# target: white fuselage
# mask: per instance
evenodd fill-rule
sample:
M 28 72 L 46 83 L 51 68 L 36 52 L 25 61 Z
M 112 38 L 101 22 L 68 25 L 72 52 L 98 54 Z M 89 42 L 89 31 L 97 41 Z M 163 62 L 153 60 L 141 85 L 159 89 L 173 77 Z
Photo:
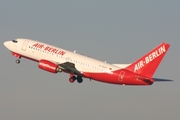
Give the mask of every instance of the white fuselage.
M 20 54 L 20 55 L 34 60 L 39 61 L 42 59 L 43 59 L 55 62 L 59 64 L 67 62 L 74 63 L 77 70 L 81 72 L 87 72 L 100 73 L 104 72 L 111 73 L 111 71 L 115 71 L 116 70 L 121 69 L 121 65 L 114 65 L 91 58 L 74 52 L 71 52 L 67 50 L 60 48 L 47 44 L 38 41 L 27 39 L 18 39 L 18 42 L 16 43 L 11 42 L 13 41 L 8 41 L 3 44 L 11 51 Z M 122 67 L 128 66 L 125 64 L 124 66 L 122 63 Z

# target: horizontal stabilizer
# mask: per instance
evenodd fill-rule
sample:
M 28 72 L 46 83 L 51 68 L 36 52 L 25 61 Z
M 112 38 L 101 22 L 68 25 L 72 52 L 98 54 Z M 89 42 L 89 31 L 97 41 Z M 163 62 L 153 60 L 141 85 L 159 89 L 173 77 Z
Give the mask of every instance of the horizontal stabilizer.
M 153 78 L 155 82 L 173 82 L 173 80 L 169 79 L 156 78 Z

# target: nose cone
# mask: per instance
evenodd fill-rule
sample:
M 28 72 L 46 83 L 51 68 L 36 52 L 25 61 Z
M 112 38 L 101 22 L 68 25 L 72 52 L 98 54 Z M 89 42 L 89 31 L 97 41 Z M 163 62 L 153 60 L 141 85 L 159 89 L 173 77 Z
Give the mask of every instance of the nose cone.
M 9 46 L 9 42 L 7 40 L 5 43 L 4 41 L 4 45 L 7 49 Z
M 4 46 L 8 49 L 10 49 L 10 45 L 11 41 L 6 41 L 5 43 L 4 41 Z

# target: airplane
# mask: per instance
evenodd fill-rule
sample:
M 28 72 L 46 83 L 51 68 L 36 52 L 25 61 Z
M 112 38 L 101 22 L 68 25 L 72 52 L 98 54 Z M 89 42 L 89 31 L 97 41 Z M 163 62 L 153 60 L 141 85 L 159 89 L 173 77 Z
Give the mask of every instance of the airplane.
M 61 72 L 67 73 L 70 75 L 69 80 L 72 84 L 75 80 L 79 83 L 83 83 L 83 78 L 88 78 L 88 79 L 106 83 L 121 85 L 125 85 L 146 86 L 151 85 L 155 82 L 155 78 L 153 76 L 155 72 L 169 48 L 170 44 L 163 42 L 152 50 L 134 62 L 130 64 L 112 64 L 94 59 L 90 57 L 79 54 L 75 51 L 73 52 L 60 48 L 41 42 L 34 40 L 22 38 L 15 39 L 4 42 L 4 46 L 9 49 L 13 56 L 17 58 L 16 63 L 19 64 L 21 58 L 26 58 L 38 62 L 38 67 L 41 69 L 54 74 Z

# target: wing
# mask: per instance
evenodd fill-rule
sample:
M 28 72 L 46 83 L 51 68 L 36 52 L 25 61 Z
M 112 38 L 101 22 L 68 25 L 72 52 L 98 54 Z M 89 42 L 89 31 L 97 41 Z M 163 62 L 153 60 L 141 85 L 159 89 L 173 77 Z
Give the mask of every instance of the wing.
M 62 71 L 67 73 L 74 74 L 81 76 L 83 76 L 83 74 L 79 71 L 77 70 L 74 63 L 68 62 L 60 63 L 55 61 L 42 59 L 39 61 L 38 67 L 39 65 L 39 69 L 40 68 L 47 71 L 55 73 L 59 72 L 63 72 Z
M 80 71 L 79 71 L 75 68 L 75 64 L 70 62 L 66 62 L 64 63 L 58 64 L 62 69 L 65 73 L 66 72 L 78 75 L 82 75 Z

